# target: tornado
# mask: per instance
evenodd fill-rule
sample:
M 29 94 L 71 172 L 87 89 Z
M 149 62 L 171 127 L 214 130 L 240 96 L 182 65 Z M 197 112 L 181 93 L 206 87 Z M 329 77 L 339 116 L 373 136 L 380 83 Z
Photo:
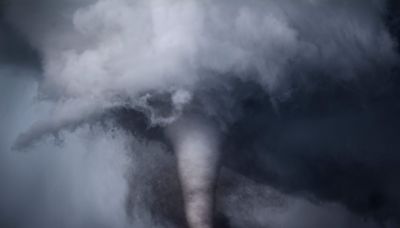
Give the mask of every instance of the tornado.
M 186 219 L 190 228 L 213 228 L 214 196 L 215 185 L 218 169 L 218 162 L 220 153 L 219 148 L 219 135 L 216 129 L 211 122 L 201 118 L 195 117 L 185 117 L 168 127 L 167 134 L 171 140 L 174 149 L 177 157 L 177 163 L 179 176 L 183 194 Z
M 176 184 L 154 178 L 176 164 L 168 152 L 175 151 L 179 182 L 182 188 L 187 223 L 190 228 L 213 227 L 215 187 L 219 167 L 292 194 L 341 204 L 357 212 L 384 218 L 400 216 L 400 188 L 395 174 L 399 174 L 400 96 L 400 32 L 399 7 L 394 0 L 206 0 L 202 1 L 190 0 L 0 0 L 0 184 L 0 227 L 73 227 L 176 227 L 182 223 L 182 211 L 169 214 L 169 206 L 181 202 L 181 198 L 168 197 L 178 191 Z M 249 207 L 242 216 L 224 191 L 217 213 L 224 215 L 234 227 L 266 227 L 275 225 L 255 225 L 265 214 Z M 228 190 L 232 195 L 239 183 L 221 174 L 221 191 Z M 115 167 L 105 151 L 120 152 L 115 158 L 133 163 Z M 133 224 L 119 224 L 125 214 Z M 254 225 L 244 225 L 234 221 L 243 219 Z M 49 152 L 63 150 L 65 155 L 54 155 Z M 94 226 L 89 226 L 86 220 L 93 220 Z M 129 195 L 124 198 L 125 184 Z M 239 196 L 243 209 L 247 206 Z M 115 206 L 110 206 L 110 200 L 114 200 Z M 9 204 L 16 212 L 10 212 Z M 35 153 L 12 153 L 19 151 Z

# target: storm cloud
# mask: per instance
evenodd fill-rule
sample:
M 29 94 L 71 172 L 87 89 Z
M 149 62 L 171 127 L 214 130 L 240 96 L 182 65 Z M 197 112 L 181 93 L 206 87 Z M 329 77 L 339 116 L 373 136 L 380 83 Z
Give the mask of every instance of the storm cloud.
M 134 1 L 122 0 L 14 0 L 1 2 L 0 39 L 0 120 L 1 184 L 6 187 L 0 191 L 0 222 L 12 227 L 178 227 L 191 223 L 184 217 L 185 180 L 196 180 L 186 176 L 179 151 L 195 151 L 187 155 L 185 164 L 199 164 L 201 155 L 211 159 L 201 168 L 213 174 L 195 183 L 212 182 L 216 205 L 210 207 L 219 227 L 320 227 L 335 221 L 333 227 L 396 227 L 400 217 L 399 155 L 400 107 L 398 55 L 399 24 L 398 5 L 395 1 L 361 0 L 221 0 L 217 1 L 169 0 Z M 219 151 L 210 155 L 194 152 Z

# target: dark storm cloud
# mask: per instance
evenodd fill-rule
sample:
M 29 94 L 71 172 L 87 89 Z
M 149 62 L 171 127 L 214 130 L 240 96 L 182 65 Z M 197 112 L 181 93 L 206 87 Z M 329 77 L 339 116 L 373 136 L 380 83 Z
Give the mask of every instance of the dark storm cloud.
M 314 197 L 318 200 L 327 201 L 337 201 L 366 216 L 375 216 L 384 220 L 387 216 L 398 219 L 399 207 L 398 183 L 396 179 L 400 171 L 398 167 L 400 160 L 398 153 L 399 122 L 397 117 L 399 113 L 398 98 L 397 89 L 383 92 L 384 94 L 374 95 L 374 91 L 368 93 L 361 98 L 355 85 L 332 85 L 322 84 L 317 91 L 299 92 L 280 106 L 279 113 L 274 112 L 272 104 L 268 104 L 268 97 L 250 97 L 242 103 L 248 111 L 243 118 L 236 122 L 229 131 L 226 141 L 227 149 L 226 164 L 234 169 L 238 169 L 257 180 L 271 184 L 287 192 Z
M 298 65 L 297 75 L 307 74 L 313 80 L 301 78 L 295 81 L 289 97 L 279 102 L 277 111 L 269 96 L 256 84 L 249 83 L 248 96 L 243 99 L 240 106 L 245 110 L 243 117 L 233 124 L 226 139 L 226 165 L 250 176 L 258 181 L 267 183 L 291 194 L 300 195 L 319 201 L 328 202 L 339 202 L 355 212 L 367 217 L 374 217 L 381 221 L 388 219 L 398 220 L 400 216 L 400 187 L 397 178 L 400 173 L 399 166 L 400 162 L 399 149 L 400 122 L 398 118 L 400 111 L 399 101 L 400 97 L 399 69 L 393 62 L 384 61 L 380 63 L 367 61 L 358 68 L 363 76 L 353 81 L 340 81 L 330 80 L 321 76 L 339 73 L 325 66 L 321 68 L 309 68 L 308 63 Z M 398 40 L 398 6 L 392 1 L 385 12 L 389 14 L 387 23 L 394 39 Z
M 16 65 L 22 67 L 40 68 L 40 62 L 38 53 L 32 48 L 28 42 L 29 41 L 13 27 L 9 24 L 4 15 L 4 9 L 6 6 L 6 2 L 1 2 L 0 9 L 0 63 L 3 65 Z

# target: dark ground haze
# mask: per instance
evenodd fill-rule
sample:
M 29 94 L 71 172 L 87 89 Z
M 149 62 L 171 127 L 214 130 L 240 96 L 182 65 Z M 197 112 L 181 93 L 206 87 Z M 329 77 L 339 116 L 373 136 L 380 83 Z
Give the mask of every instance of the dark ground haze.
M 230 227 L 315 228 L 319 227 L 350 228 L 400 227 L 400 67 L 397 56 L 394 61 L 369 59 L 353 69 L 358 76 L 355 80 L 332 80 L 330 76 L 341 73 L 329 65 L 317 67 L 305 59 L 292 59 L 287 75 L 290 91 L 276 94 L 268 93 L 260 83 L 228 75 L 221 75 L 225 80 L 197 87 L 192 102 L 183 112 L 204 115 L 219 127 L 222 137 L 220 174 L 216 188 L 216 210 L 215 217 L 217 228 Z M 14 151 L 19 157 L 14 159 L 7 148 L 10 135 L 17 135 L 15 128 L 25 123 L 33 111 L 24 111 L 23 106 L 29 106 L 29 102 L 20 97 L 31 96 L 29 82 L 42 79 L 43 61 L 40 53 L 29 41 L 2 13 L 0 17 L 0 85 L 0 125 L 0 160 L 0 228 L 95 227 L 186 227 L 173 148 L 164 135 L 164 125 L 153 125 L 149 119 L 147 108 L 113 107 L 92 119 L 96 124 L 86 121 L 82 130 L 77 126 L 82 122 L 68 126 L 66 136 L 55 130 L 55 145 L 48 150 L 42 145 L 38 150 L 25 153 Z M 400 2 L 388 1 L 381 15 L 396 45 L 396 54 L 400 54 Z M 175 111 L 169 93 L 155 94 L 148 105 L 158 107 L 159 116 L 168 116 Z M 126 153 L 116 158 L 108 153 L 93 154 L 85 151 L 103 150 L 112 150 L 116 148 Z M 103 201 L 104 197 L 113 197 L 113 183 L 120 201 Z M 16 119 L 17 125 L 8 125 L 8 115 Z M 12 163 L 21 156 L 29 156 L 28 161 Z M 32 100 L 46 98 L 45 94 L 36 94 Z M 1 1 L 0 9 L 6 8 L 8 1 Z M 44 159 L 34 157 L 42 150 Z M 93 135 L 85 133 L 94 129 L 99 132 Z M 68 185 L 74 185 L 74 193 L 70 193 Z M 96 179 L 97 175 L 104 177 L 104 181 Z M 107 191 L 97 190 L 108 185 Z M 59 199 L 66 194 L 72 198 Z M 73 131 L 81 132 L 75 137 Z M 250 75 L 258 73 L 246 72 Z

